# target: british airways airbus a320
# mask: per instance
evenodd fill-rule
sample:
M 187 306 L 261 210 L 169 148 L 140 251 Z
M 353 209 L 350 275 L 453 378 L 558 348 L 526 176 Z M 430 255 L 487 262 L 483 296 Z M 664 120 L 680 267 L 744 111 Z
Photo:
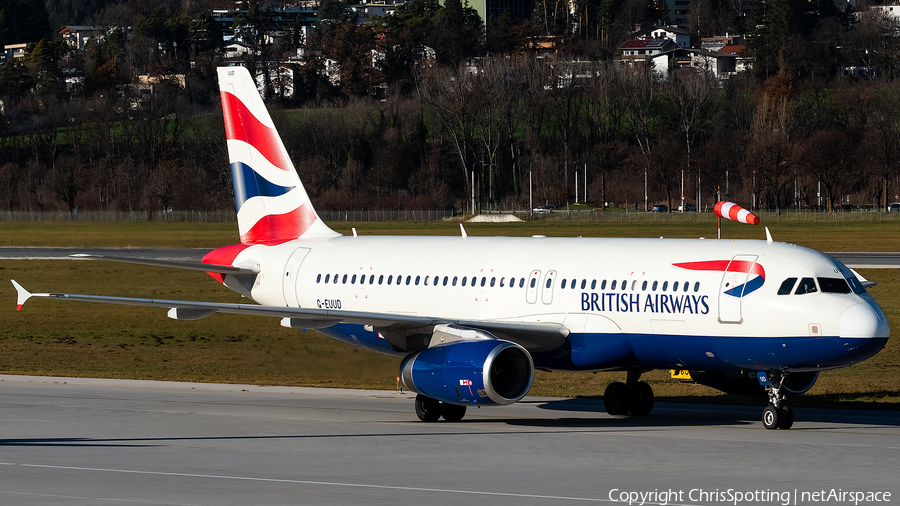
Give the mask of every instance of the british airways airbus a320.
M 399 372 L 405 387 L 417 393 L 415 411 L 422 421 L 461 420 L 468 406 L 515 404 L 531 387 L 535 369 L 565 371 L 625 371 L 627 380 L 610 384 L 604 395 L 605 408 L 611 415 L 647 415 L 653 407 L 653 389 L 638 378 L 650 369 L 688 369 L 696 381 L 726 391 L 767 393 L 770 403 L 762 415 L 765 428 L 790 428 L 794 417 L 784 398 L 808 391 L 821 371 L 850 365 L 871 357 L 885 345 L 890 331 L 883 312 L 865 289 L 865 281 L 841 263 L 816 251 L 770 240 L 727 240 L 544 238 L 441 237 L 345 237 L 331 230 L 316 214 L 246 68 L 218 68 L 241 243 L 212 251 L 197 263 L 106 256 L 108 260 L 200 270 L 258 304 L 233 304 L 50 293 L 29 293 L 17 283 L 19 309 L 31 297 L 171 308 L 167 316 L 181 320 L 201 319 L 218 312 L 281 318 L 281 325 L 293 328 L 314 328 L 331 337 L 373 351 L 404 356 Z

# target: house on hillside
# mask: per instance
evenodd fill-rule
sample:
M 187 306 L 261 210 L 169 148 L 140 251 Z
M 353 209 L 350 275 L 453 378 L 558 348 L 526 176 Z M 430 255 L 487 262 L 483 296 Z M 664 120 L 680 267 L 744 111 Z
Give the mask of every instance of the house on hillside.
M 679 47 L 673 40 L 666 38 L 653 38 L 647 37 L 630 39 L 619 46 L 616 61 L 622 65 L 629 66 L 648 65 L 654 73 L 663 76 L 667 76 L 670 69 L 670 54 Z

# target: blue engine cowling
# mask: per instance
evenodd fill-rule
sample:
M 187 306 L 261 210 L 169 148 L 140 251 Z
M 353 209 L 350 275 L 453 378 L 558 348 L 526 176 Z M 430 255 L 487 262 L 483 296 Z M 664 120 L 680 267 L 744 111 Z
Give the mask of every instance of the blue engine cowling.
M 458 342 L 429 348 L 407 356 L 401 364 L 400 375 L 404 385 L 409 390 L 446 403 L 460 405 L 508 405 L 521 400 L 531 387 L 534 376 L 534 366 L 530 354 L 522 347 L 512 342 L 499 340 L 458 341 Z

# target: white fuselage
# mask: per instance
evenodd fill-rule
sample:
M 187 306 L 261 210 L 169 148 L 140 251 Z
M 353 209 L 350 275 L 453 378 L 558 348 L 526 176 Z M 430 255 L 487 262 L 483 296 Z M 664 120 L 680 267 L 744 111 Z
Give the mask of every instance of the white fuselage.
M 301 239 L 274 246 L 251 245 L 238 254 L 233 265 L 258 265 L 263 269 L 250 293 L 255 301 L 267 305 L 413 315 L 471 321 L 550 322 L 565 326 L 577 342 L 577 336 L 652 336 L 663 352 L 654 349 L 632 350 L 638 359 L 656 366 L 679 365 L 678 351 L 666 351 L 667 344 L 683 338 L 753 338 L 758 339 L 887 338 L 887 322 L 867 293 L 811 293 L 776 295 L 784 279 L 848 278 L 854 276 L 842 264 L 819 252 L 789 244 L 747 240 L 701 240 L 659 239 L 438 237 L 344 236 L 324 239 Z M 740 296 L 727 295 L 727 290 L 761 276 L 761 286 Z M 752 272 L 727 272 L 723 266 L 737 258 L 759 266 Z M 674 264 L 697 264 L 708 262 L 710 269 L 683 268 Z M 590 364 L 574 362 L 577 368 L 590 368 Z

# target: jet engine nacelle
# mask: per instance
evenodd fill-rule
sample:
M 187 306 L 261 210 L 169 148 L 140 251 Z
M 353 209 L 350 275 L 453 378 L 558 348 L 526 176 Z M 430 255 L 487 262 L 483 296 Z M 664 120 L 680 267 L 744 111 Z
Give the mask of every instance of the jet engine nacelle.
M 521 400 L 530 389 L 534 376 L 534 366 L 530 354 L 522 347 L 512 342 L 500 340 L 474 340 L 470 341 L 459 341 L 426 349 L 407 356 L 401 364 L 400 375 L 404 385 L 409 390 L 446 403 L 458 405 L 509 405 Z
M 767 393 L 765 387 L 759 384 L 755 371 L 746 371 L 739 373 L 731 373 L 696 371 L 690 370 L 690 375 L 695 382 L 730 394 L 755 397 L 766 397 Z M 799 395 L 808 391 L 816 383 L 818 376 L 818 371 L 790 373 L 783 387 L 786 392 L 793 395 Z

